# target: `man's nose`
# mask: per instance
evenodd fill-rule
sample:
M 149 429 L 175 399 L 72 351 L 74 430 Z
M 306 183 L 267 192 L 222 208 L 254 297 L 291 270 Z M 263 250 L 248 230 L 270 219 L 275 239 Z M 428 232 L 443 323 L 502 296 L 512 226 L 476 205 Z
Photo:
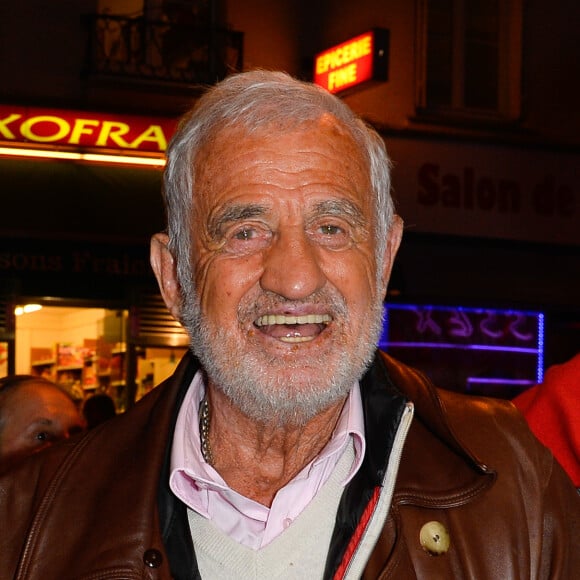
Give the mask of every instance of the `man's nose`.
M 262 274 L 260 282 L 263 289 L 270 291 L 291 300 L 296 300 L 306 298 L 324 286 L 326 282 L 326 277 L 321 267 L 318 249 L 311 242 L 301 228 L 290 228 L 277 234 L 272 244 L 265 254 Z

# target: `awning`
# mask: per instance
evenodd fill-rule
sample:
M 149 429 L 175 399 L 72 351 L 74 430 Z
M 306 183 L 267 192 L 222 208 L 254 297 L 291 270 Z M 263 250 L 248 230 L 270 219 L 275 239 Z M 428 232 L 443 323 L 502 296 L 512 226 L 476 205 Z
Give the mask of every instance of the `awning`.
M 53 161 L 10 159 L 0 159 L 0 236 L 31 236 L 35 237 L 104 240 L 120 239 L 138 241 L 147 240 L 151 234 L 164 228 L 164 216 L 161 195 L 161 169 L 123 167 L 77 163 L 68 161 Z

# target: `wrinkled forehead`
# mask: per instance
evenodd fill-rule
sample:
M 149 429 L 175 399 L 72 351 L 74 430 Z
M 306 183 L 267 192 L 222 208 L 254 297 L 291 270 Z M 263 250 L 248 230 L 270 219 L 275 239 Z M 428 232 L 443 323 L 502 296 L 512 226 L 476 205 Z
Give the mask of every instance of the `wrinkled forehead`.
M 291 134 L 297 135 L 301 134 L 308 135 L 310 139 L 318 136 L 321 147 L 340 149 L 348 149 L 348 155 L 352 160 L 354 156 L 364 170 L 370 174 L 370 162 L 367 156 L 365 147 L 359 135 L 343 122 L 331 114 L 324 112 L 313 118 L 299 121 L 291 118 L 280 118 L 270 119 L 262 123 L 249 125 L 245 122 L 240 122 L 217 128 L 209 134 L 195 156 L 193 162 L 193 172 L 196 179 L 203 174 L 205 169 L 223 155 L 223 151 L 234 144 L 240 151 L 244 151 L 244 144 L 250 143 L 254 144 L 262 142 L 265 148 L 281 136 Z M 222 169 L 227 172 L 227 166 Z
M 192 220 L 201 220 L 191 226 L 197 231 L 201 222 L 211 222 L 210 216 L 221 215 L 225 207 L 237 206 L 237 213 L 249 211 L 249 205 L 260 206 L 262 212 L 287 205 L 281 215 L 286 215 L 293 203 L 296 211 L 299 207 L 305 219 L 324 203 L 350 203 L 371 224 L 374 220 L 373 194 L 368 164 L 360 147 L 343 127 L 331 119 L 321 118 L 315 123 L 305 124 L 282 131 L 269 126 L 258 132 L 248 133 L 242 128 L 233 127 L 222 131 L 205 149 L 199 158 L 194 187 Z

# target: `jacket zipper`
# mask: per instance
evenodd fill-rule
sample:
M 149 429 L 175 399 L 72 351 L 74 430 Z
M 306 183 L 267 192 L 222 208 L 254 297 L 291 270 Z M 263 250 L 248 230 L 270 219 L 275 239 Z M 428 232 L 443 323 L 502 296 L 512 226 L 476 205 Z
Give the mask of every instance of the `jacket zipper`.
M 379 536 L 389 511 L 404 445 L 412 420 L 414 412 L 413 403 L 407 403 L 396 433 L 383 482 L 383 489 L 367 525 L 343 575 L 339 577 L 335 576 L 334 580 L 358 580 L 363 572 L 368 556 L 374 547 Z M 370 531 L 374 534 L 370 539 L 370 543 L 364 551 L 360 548 L 365 542 L 368 543 Z

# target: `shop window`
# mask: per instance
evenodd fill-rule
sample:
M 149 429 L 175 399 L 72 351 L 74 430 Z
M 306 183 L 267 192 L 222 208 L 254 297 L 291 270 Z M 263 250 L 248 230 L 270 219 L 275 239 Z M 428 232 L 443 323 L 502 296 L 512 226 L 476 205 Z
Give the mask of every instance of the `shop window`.
M 168 313 L 156 316 L 157 310 L 140 308 L 139 317 L 131 322 L 129 310 L 92 307 L 65 307 L 36 304 L 18 305 L 15 312 L 16 323 L 15 327 L 16 370 L 17 374 L 33 374 L 52 380 L 69 392 L 80 405 L 93 394 L 106 393 L 113 398 L 118 412 L 124 411 L 172 373 L 187 349 L 187 336 L 175 326 Z M 7 373 L 4 353 L 8 350 L 8 344 L 0 341 L 0 377 Z M 145 344 L 137 343 L 128 336 L 130 325 L 141 330 L 139 337 Z
M 80 404 L 94 393 L 107 393 L 114 399 L 118 411 L 123 411 L 127 405 L 127 340 L 128 312 L 124 310 L 110 310 L 99 308 L 84 308 L 43 306 L 39 304 L 29 304 L 16 307 L 16 373 L 21 374 L 31 374 L 41 376 L 53 381 L 69 392 Z
M 418 43 L 417 110 L 419 115 L 436 116 L 440 119 L 467 118 L 500 120 L 513 120 L 519 115 L 520 101 L 521 54 L 521 0 L 420 0 L 418 14 Z
M 0 292 L 0 379 L 14 372 L 13 363 L 11 357 L 14 350 L 14 335 L 13 331 L 14 317 L 9 314 L 12 308 L 6 296 Z M 4 285 L 7 285 L 6 281 L 3 281 Z
M 7 376 L 9 374 L 8 369 L 8 363 L 9 343 L 6 341 L 0 341 L 0 378 Z

